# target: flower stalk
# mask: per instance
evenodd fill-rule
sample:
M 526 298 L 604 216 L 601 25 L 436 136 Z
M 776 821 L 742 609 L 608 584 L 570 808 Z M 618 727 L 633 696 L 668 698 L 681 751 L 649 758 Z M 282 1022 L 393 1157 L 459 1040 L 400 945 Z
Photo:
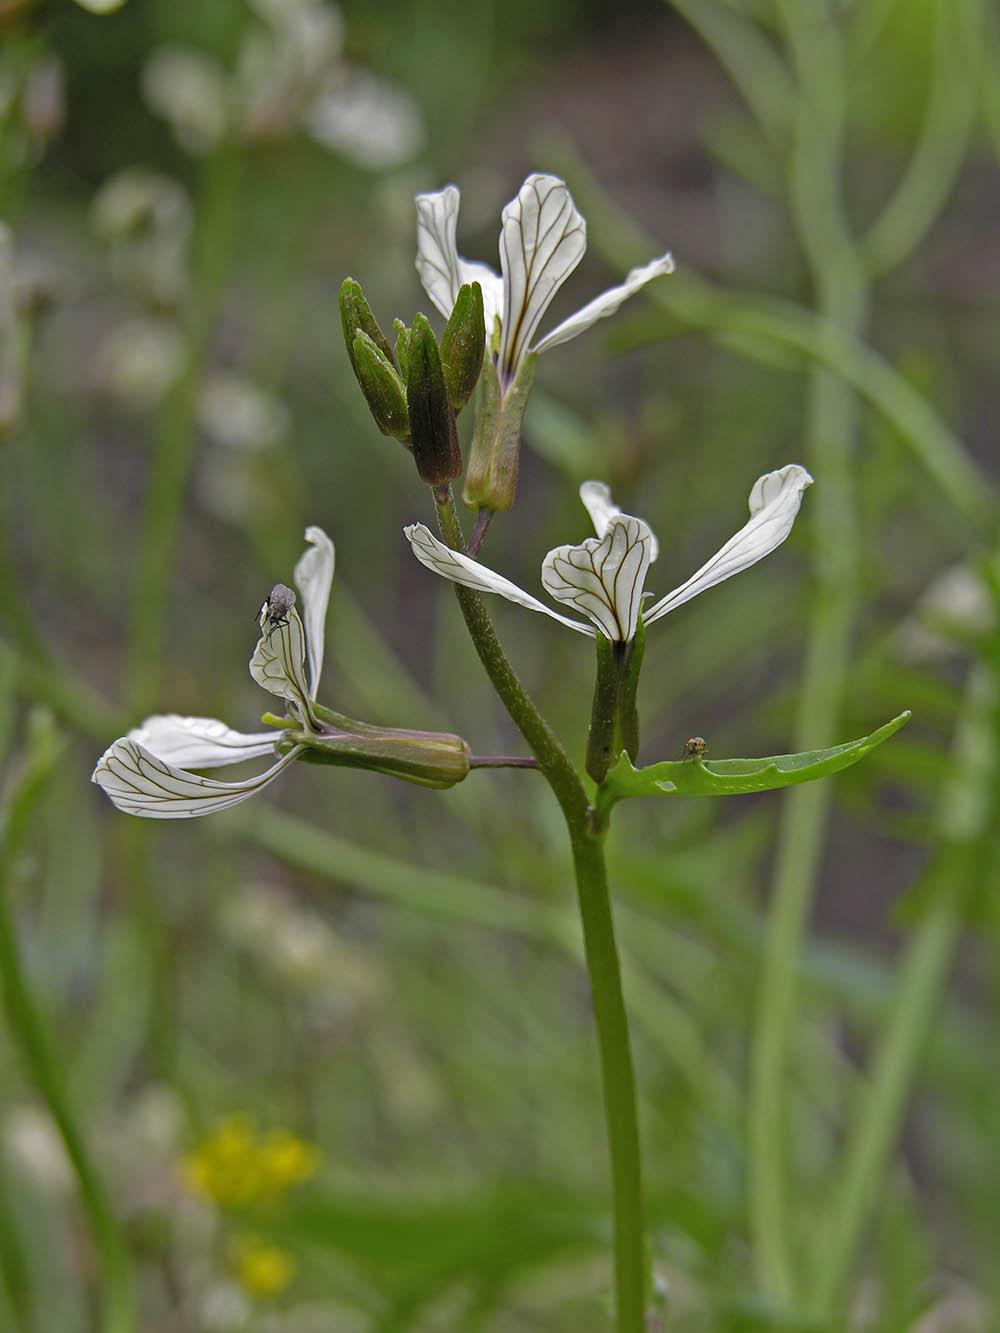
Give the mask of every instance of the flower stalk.
M 607 883 L 603 834 L 594 828 L 592 812 L 581 778 L 552 729 L 530 699 L 504 653 L 478 590 L 457 584 L 456 595 L 473 644 L 502 702 L 534 753 L 541 769 L 564 813 L 571 844 L 587 966 L 597 1031 L 614 1204 L 614 1265 L 618 1333 L 642 1333 L 645 1328 L 645 1264 L 640 1149 L 631 1043 L 622 987 L 620 965 Z M 437 501 L 438 524 L 445 544 L 461 553 L 465 544 L 451 489 Z

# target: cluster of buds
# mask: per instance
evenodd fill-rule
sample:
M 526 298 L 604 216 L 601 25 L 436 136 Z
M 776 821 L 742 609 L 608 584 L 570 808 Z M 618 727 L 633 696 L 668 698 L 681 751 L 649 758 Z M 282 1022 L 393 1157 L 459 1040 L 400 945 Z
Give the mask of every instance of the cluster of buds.
M 522 422 L 539 352 L 572 339 L 618 308 L 649 282 L 674 270 L 669 253 L 629 272 L 623 282 L 596 297 L 542 338 L 536 337 L 538 325 L 556 292 L 578 265 L 586 249 L 586 227 L 563 180 L 548 174 L 532 173 L 501 213 L 500 274 L 485 264 L 462 259 L 455 245 L 460 194 L 455 186 L 417 196 L 417 271 L 426 293 L 447 323 L 439 345 L 423 315 L 416 316 L 412 330 L 396 320 L 397 341 L 394 351 L 382 333 L 357 282 L 347 278 L 341 290 L 341 312 L 348 353 L 379 430 L 411 447 L 422 480 L 439 487 L 461 475 L 462 465 L 454 420 L 479 381 L 469 461 L 462 499 L 472 509 L 492 512 L 510 510 L 515 498 Z
M 455 417 L 470 399 L 483 367 L 486 339 L 482 289 L 478 282 L 464 284 L 459 290 L 439 343 L 425 315 L 417 313 L 409 329 L 401 320 L 395 320 L 396 342 L 393 350 L 379 326 L 359 284 L 350 277 L 343 282 L 340 295 L 341 318 L 348 355 L 375 422 L 382 434 L 398 439 L 412 452 L 420 479 L 432 487 L 445 486 L 463 471 Z

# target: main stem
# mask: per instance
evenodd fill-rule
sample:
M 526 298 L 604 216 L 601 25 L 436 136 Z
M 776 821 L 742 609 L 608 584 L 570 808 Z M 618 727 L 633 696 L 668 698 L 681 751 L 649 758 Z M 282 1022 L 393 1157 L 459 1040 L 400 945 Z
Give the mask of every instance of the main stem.
M 529 697 L 503 651 L 480 595 L 467 587 L 456 586 L 459 604 L 474 646 L 499 697 L 532 750 L 564 813 L 571 843 L 587 965 L 597 1030 L 612 1180 L 614 1211 L 614 1260 L 618 1333 L 642 1333 L 645 1327 L 644 1234 L 642 1210 L 640 1153 L 633 1063 L 606 872 L 603 834 L 595 829 L 584 785 L 561 743 Z M 464 550 L 464 539 L 450 488 L 435 493 L 440 531 L 446 543 L 454 550 Z

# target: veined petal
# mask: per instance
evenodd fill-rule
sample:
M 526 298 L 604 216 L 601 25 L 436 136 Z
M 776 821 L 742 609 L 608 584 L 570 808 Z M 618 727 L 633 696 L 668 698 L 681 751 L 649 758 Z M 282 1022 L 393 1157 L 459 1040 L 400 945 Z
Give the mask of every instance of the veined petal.
M 309 670 L 309 697 L 315 699 L 323 666 L 326 616 L 335 567 L 335 551 L 332 541 L 319 526 L 310 526 L 305 531 L 305 538 L 311 544 L 295 566 L 294 581 L 301 595 Z
M 615 518 L 622 516 L 622 511 L 612 500 L 610 489 L 604 482 L 588 481 L 581 485 L 579 492 L 580 497 L 591 518 L 599 538 L 603 538 L 611 521 Z M 658 555 L 658 543 L 654 535 L 646 525 L 651 544 L 650 563 L 656 560 Z
M 665 596 L 643 615 L 644 623 L 648 625 L 705 590 L 750 567 L 772 551 L 788 537 L 800 507 L 802 493 L 814 480 L 802 466 L 791 464 L 763 476 L 754 484 L 748 501 L 752 518 L 715 555 L 682 585 Z
M 621 514 L 609 520 L 603 537 L 588 538 L 578 545 L 555 548 L 546 555 L 542 568 L 542 585 L 557 600 L 572 605 L 589 617 L 605 637 L 614 642 L 627 642 L 635 636 L 644 583 L 651 558 L 652 533 L 641 519 Z
M 168 714 L 147 717 L 140 726 L 129 731 L 126 738 L 166 763 L 194 769 L 218 767 L 262 756 L 273 756 L 275 744 L 281 733 L 274 731 L 251 734 L 239 733 L 217 719 Z
M 227 808 L 249 798 L 265 787 L 290 763 L 297 757 L 303 747 L 295 747 L 264 772 L 243 782 L 227 783 L 194 775 L 164 762 L 128 737 L 115 741 L 99 759 L 91 778 L 102 788 L 116 807 L 124 812 L 144 817 L 167 819 L 201 816 Z
M 631 269 L 623 283 L 604 292 L 565 320 L 533 346 L 532 350 L 540 352 L 565 342 L 579 335 L 599 320 L 616 312 L 626 299 L 656 277 L 674 272 L 675 265 L 671 255 L 667 253 L 645 265 Z
M 417 271 L 425 291 L 441 314 L 449 318 L 461 285 L 479 281 L 483 293 L 485 322 L 488 340 L 491 334 L 496 316 L 503 313 L 503 286 L 501 277 L 487 265 L 463 260 L 457 253 L 456 230 L 460 196 L 457 186 L 450 185 L 439 191 L 419 194 L 415 198 L 417 213 Z
M 579 263 L 586 249 L 586 230 L 584 220 L 575 207 L 565 182 L 552 175 L 532 174 L 526 179 L 517 196 L 503 209 L 500 248 L 504 295 L 500 356 L 501 375 L 509 378 L 528 349 L 533 333 L 556 291 Z
M 483 592 L 497 593 L 510 601 L 527 608 L 542 613 L 579 632 L 592 636 L 594 632 L 589 626 L 560 615 L 498 574 L 461 553 L 452 550 L 432 535 L 424 524 L 416 524 L 405 527 L 404 532 L 411 544 L 415 556 L 425 567 L 455 583 Z
M 249 665 L 251 675 L 263 688 L 293 704 L 309 725 L 315 724 L 311 708 L 311 697 L 306 677 L 305 656 L 305 634 L 297 610 L 290 608 L 284 623 L 267 622 L 265 618 L 266 603 L 261 616 L 262 634 Z

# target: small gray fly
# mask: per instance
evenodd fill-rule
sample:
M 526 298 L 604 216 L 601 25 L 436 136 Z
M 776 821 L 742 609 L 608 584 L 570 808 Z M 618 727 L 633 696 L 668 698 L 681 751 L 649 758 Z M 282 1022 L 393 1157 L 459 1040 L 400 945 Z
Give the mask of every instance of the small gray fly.
M 289 615 L 296 602 L 296 593 L 284 584 L 276 583 L 272 589 L 267 599 L 262 606 L 257 620 L 262 630 L 266 623 L 269 627 L 267 637 L 268 641 L 275 630 L 289 623 Z

